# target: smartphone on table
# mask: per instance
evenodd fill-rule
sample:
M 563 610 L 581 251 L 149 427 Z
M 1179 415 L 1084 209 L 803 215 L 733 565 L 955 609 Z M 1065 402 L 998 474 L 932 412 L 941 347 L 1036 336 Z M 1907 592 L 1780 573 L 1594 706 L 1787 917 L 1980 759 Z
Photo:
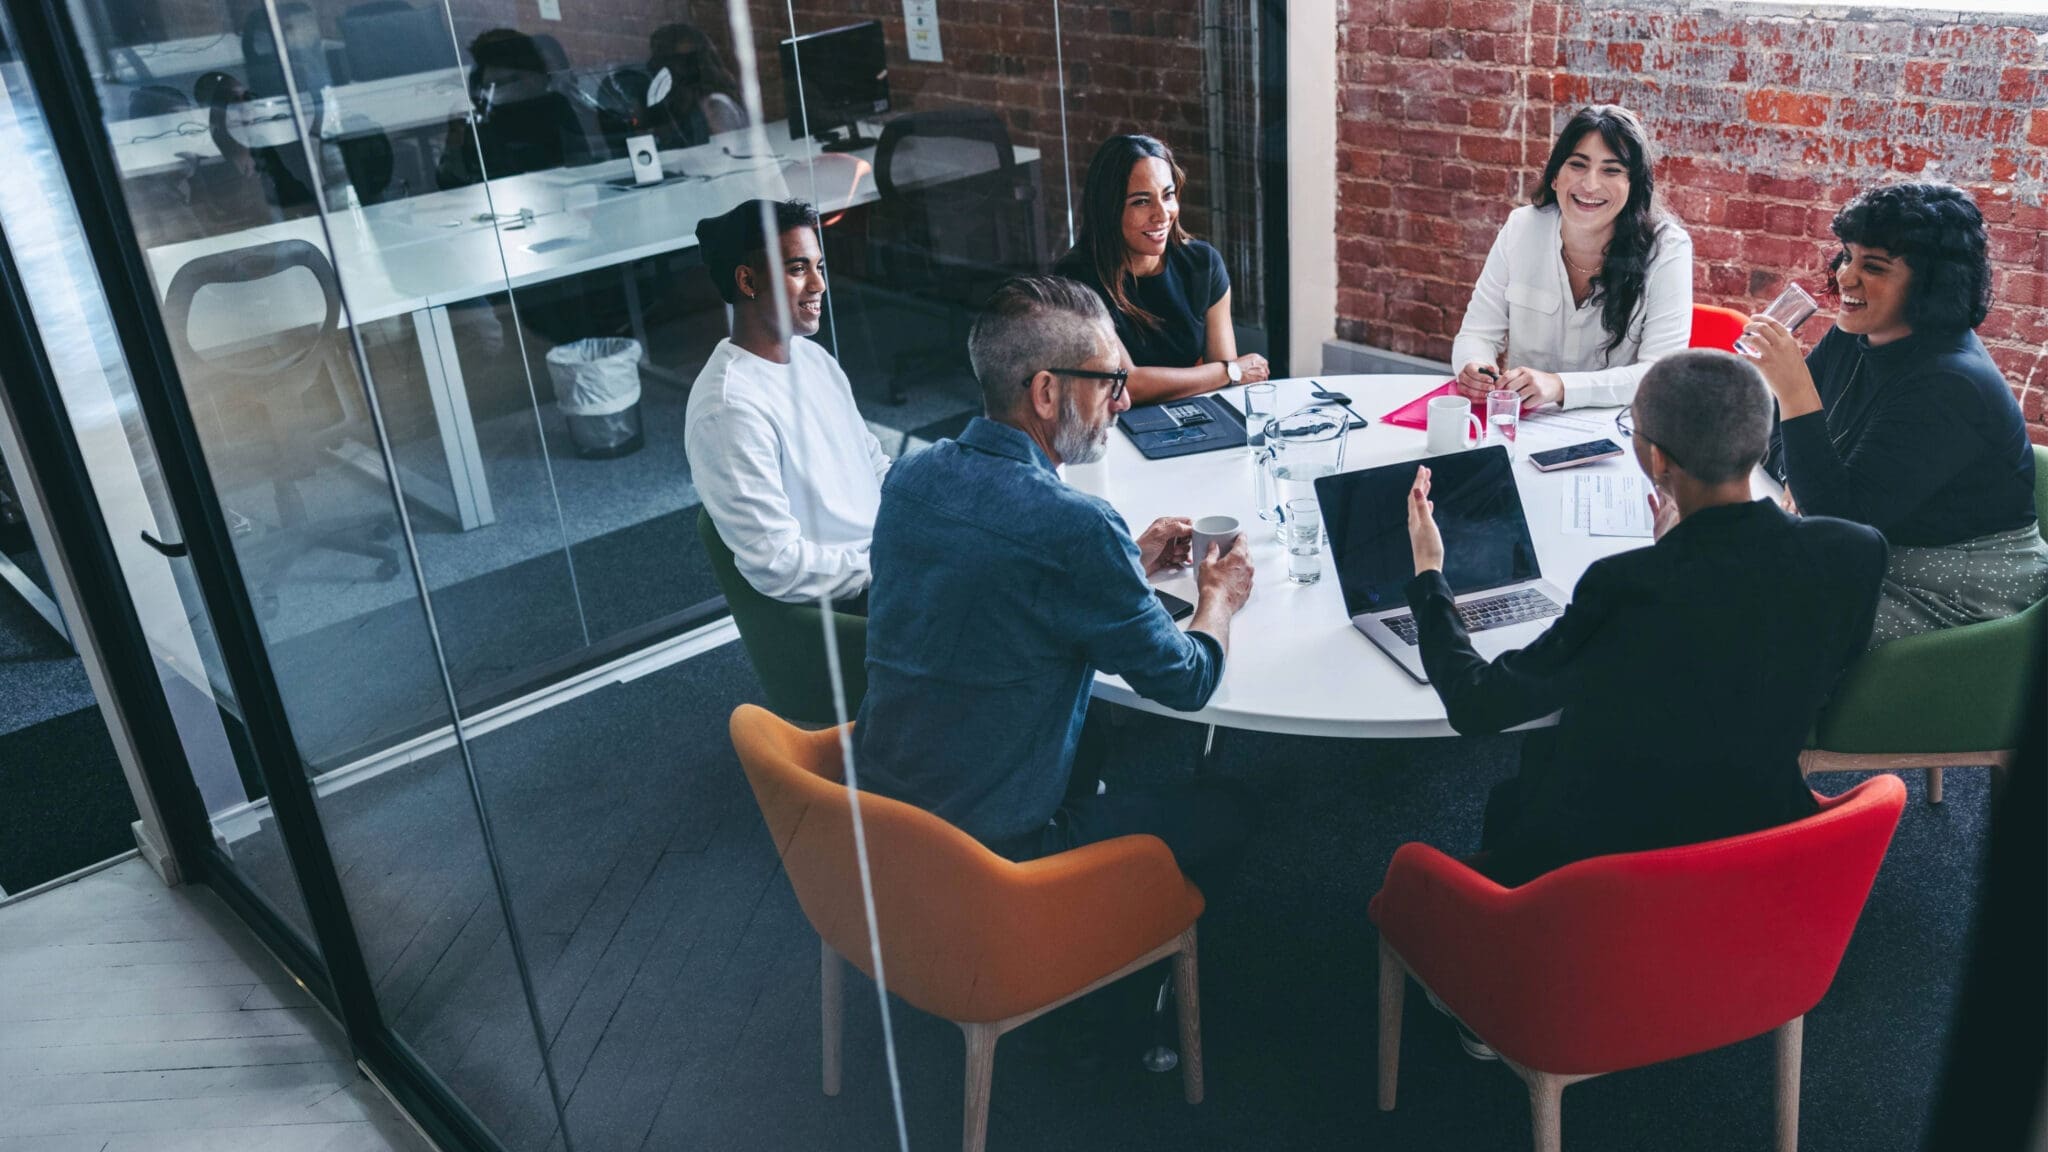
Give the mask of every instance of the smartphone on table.
M 1183 599 L 1159 589 L 1154 588 L 1155 595 L 1167 610 L 1173 620 L 1178 621 L 1190 616 L 1194 610 L 1194 605 Z
M 1622 448 L 1611 440 L 1604 438 L 1560 448 L 1532 453 L 1529 457 L 1530 462 L 1540 471 L 1546 472 L 1581 465 L 1622 455 Z

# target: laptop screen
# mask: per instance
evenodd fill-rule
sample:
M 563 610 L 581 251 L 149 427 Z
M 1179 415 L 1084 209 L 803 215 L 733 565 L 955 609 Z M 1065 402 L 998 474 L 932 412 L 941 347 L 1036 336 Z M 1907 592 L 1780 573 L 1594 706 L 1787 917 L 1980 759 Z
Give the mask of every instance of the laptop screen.
M 1445 576 L 1454 592 L 1461 595 L 1539 578 L 1540 572 L 1508 454 L 1503 446 L 1490 447 L 1324 477 L 1316 485 L 1348 613 L 1354 616 L 1405 606 L 1405 585 L 1414 575 L 1412 550 L 1407 529 L 1406 500 L 1418 466 L 1427 465 L 1432 471 L 1431 499 L 1445 548 Z

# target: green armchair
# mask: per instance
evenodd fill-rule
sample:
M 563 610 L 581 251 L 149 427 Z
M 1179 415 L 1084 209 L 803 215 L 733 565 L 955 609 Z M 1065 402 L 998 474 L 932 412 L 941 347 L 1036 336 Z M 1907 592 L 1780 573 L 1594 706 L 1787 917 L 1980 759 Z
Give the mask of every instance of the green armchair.
M 737 569 L 732 550 L 725 544 L 708 514 L 700 509 L 696 528 L 752 665 L 765 690 L 769 709 L 792 722 L 814 725 L 837 725 L 819 606 L 780 602 L 758 592 Z M 837 645 L 849 719 L 857 711 L 865 693 L 865 617 L 830 611 Z
M 1928 773 L 1927 801 L 1941 803 L 1943 768 L 1986 765 L 2002 771 L 2010 762 L 2022 728 L 2030 669 L 2041 664 L 2048 627 L 2048 600 L 2008 618 L 1899 639 L 1872 651 L 1853 664 L 1816 723 L 1812 746 L 1801 755 L 1804 771 L 1923 769 Z M 2036 511 L 2048 524 L 2048 450 L 2036 446 Z

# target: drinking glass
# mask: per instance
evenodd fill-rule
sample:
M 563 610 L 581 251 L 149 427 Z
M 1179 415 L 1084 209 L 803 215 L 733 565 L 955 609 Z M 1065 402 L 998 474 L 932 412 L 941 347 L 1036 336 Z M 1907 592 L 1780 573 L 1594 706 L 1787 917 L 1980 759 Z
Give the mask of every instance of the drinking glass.
M 1270 383 L 1255 383 L 1245 387 L 1243 395 L 1248 449 L 1254 470 L 1255 504 L 1259 518 L 1277 527 L 1282 517 L 1269 468 L 1269 455 L 1266 442 L 1266 425 L 1276 413 L 1276 386 Z
M 1796 283 L 1791 283 L 1759 314 L 1779 321 L 1789 331 L 1796 332 L 1799 326 L 1816 313 L 1818 306 L 1814 298 Z M 1752 358 L 1760 357 L 1761 351 L 1745 343 L 1744 338 L 1738 337 L 1734 344 L 1735 351 Z
M 1487 409 L 1486 444 L 1501 444 L 1507 448 L 1510 459 L 1514 458 L 1522 400 L 1517 392 L 1507 389 L 1496 389 L 1488 393 Z
M 1286 519 L 1284 527 L 1288 553 L 1288 581 L 1300 585 L 1310 585 L 1318 582 L 1321 574 L 1321 546 L 1322 528 L 1318 502 L 1313 496 L 1290 499 L 1286 505 Z

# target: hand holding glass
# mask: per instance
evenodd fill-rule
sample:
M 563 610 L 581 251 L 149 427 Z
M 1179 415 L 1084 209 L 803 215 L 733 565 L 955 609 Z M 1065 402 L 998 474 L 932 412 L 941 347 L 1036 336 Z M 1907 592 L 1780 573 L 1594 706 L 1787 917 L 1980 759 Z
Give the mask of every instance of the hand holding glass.
M 1796 332 L 1798 327 L 1817 312 L 1818 306 L 1813 297 L 1797 284 L 1793 283 L 1787 286 L 1760 315 L 1776 320 L 1789 331 Z M 1739 336 L 1734 345 L 1734 350 L 1753 359 L 1761 357 L 1761 350 L 1749 345 Z

